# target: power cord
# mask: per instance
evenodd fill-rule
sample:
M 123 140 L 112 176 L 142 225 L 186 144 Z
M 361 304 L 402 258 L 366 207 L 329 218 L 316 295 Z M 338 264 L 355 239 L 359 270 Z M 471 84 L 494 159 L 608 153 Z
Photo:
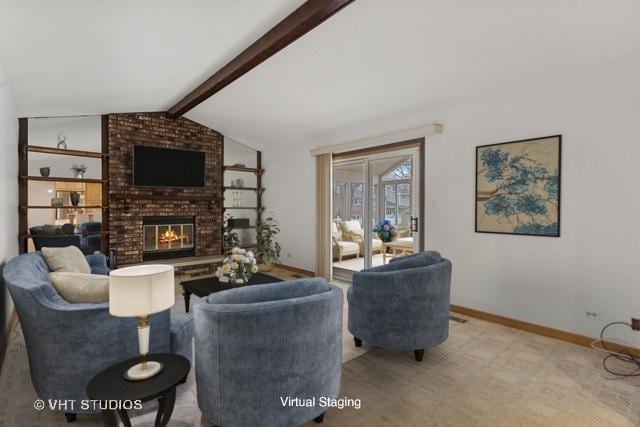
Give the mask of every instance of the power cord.
M 600 334 L 600 341 L 596 340 L 591 343 L 591 347 L 602 352 L 608 353 L 602 362 L 604 370 L 613 375 L 621 377 L 633 377 L 640 376 L 640 358 L 633 355 L 627 350 L 623 349 L 617 352 L 608 348 L 604 339 L 605 331 L 610 327 L 616 325 L 624 325 L 633 328 L 633 327 L 630 323 L 617 321 L 619 322 L 612 322 L 606 325 L 602 330 Z M 623 362 L 635 365 L 636 369 L 634 372 L 629 373 L 617 372 L 607 366 L 607 361 L 612 358 L 614 358 Z M 596 342 L 600 344 L 600 346 L 596 346 Z

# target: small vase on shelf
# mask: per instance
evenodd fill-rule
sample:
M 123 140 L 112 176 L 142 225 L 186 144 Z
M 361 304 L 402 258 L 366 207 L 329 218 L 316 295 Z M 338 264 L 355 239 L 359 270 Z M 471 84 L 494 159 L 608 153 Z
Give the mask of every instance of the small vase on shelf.
M 70 200 L 73 207 L 78 207 L 80 200 L 80 194 L 77 192 L 71 192 L 70 195 Z

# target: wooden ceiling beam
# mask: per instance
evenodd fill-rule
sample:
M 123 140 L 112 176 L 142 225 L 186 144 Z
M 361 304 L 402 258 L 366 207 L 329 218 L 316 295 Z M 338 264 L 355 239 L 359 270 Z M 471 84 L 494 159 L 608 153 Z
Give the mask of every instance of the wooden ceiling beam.
M 181 116 L 257 66 L 316 27 L 346 6 L 355 0 L 308 0 L 233 59 L 168 110 L 168 116 L 175 118 Z

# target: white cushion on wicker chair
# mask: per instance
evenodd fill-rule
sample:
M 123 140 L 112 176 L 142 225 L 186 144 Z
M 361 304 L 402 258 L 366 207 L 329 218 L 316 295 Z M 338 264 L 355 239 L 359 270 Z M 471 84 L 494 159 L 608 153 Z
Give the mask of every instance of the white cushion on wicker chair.
M 351 220 L 347 221 L 341 222 L 345 230 L 354 233 L 358 234 L 362 234 L 363 230 L 358 220 Z
M 338 241 L 337 243 L 341 248 L 344 252 L 357 252 L 359 251 L 359 247 L 358 243 L 346 241 Z
M 383 244 L 382 240 L 381 240 L 377 238 L 373 238 L 372 241 L 372 250 L 376 250 L 381 249 Z

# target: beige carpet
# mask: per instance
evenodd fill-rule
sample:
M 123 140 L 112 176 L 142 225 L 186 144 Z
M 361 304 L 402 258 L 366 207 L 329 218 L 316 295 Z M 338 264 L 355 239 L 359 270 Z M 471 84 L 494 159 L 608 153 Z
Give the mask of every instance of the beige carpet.
M 601 354 L 589 349 L 474 319 L 466 324 L 451 322 L 450 337 L 442 346 L 427 350 L 423 363 L 415 363 L 412 352 L 393 352 L 380 349 L 355 349 L 348 331 L 344 334 L 342 396 L 361 399 L 362 408 L 329 409 L 324 425 L 333 426 L 640 426 L 640 378 L 610 379 L 601 368 Z M 36 397 L 30 381 L 26 350 L 21 332 L 19 326 L 13 330 L 4 366 L 0 375 L 0 426 L 67 426 L 62 414 L 45 411 L 39 412 L 31 408 Z M 197 407 L 193 371 L 186 384 L 180 387 L 170 426 L 207 426 Z M 152 426 L 155 414 L 149 406 L 144 413 L 133 420 L 135 426 Z M 74 425 L 101 425 L 100 415 L 81 415 Z M 184 310 L 182 301 L 177 299 L 176 311 Z

